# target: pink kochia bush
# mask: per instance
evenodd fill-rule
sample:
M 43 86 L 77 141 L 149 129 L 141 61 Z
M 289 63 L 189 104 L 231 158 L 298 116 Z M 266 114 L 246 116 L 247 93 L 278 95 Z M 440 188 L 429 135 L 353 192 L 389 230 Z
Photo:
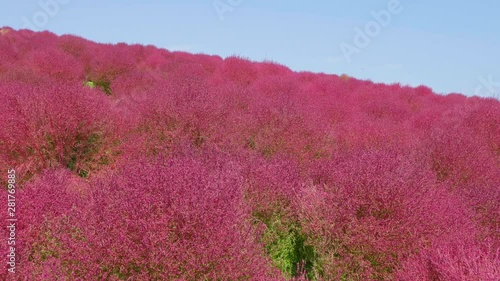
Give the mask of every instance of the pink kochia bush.
M 7 169 L 16 170 L 16 274 L 9 273 L 7 263 L 1 268 L 0 279 L 27 280 L 449 280 L 499 280 L 500 221 L 500 103 L 494 98 L 466 97 L 460 94 L 438 95 L 428 88 L 378 84 L 349 77 L 295 71 L 273 62 L 252 62 L 243 58 L 172 52 L 152 46 L 117 44 L 98 44 L 75 36 L 1 28 L 0 35 L 0 151 L 1 184 L 6 186 Z M 0 236 L 8 237 L 8 228 L 1 227 Z M 4 243 L 0 250 L 5 259 L 8 251 Z
M 138 161 L 106 179 L 97 179 L 90 184 L 71 179 L 66 171 L 58 170 L 47 171 L 40 180 L 28 185 L 18 197 L 26 211 L 21 212 L 24 219 L 19 239 L 25 242 L 20 249 L 21 263 L 20 272 L 31 272 L 31 279 L 69 277 L 81 280 L 118 280 L 130 278 L 148 280 L 246 280 L 269 279 L 278 273 L 266 266 L 269 261 L 264 256 L 256 235 L 259 231 L 249 219 L 249 210 L 243 199 L 243 179 L 240 165 L 229 157 L 207 153 L 202 159 L 193 154 L 159 159 L 149 163 Z
M 12 168 L 17 168 L 18 172 L 26 177 L 39 172 L 45 168 L 64 166 L 83 176 L 87 176 L 92 171 L 103 165 L 109 165 L 112 160 L 114 144 L 117 140 L 116 134 L 119 130 L 117 119 L 110 112 L 112 106 L 110 101 L 86 88 L 70 84 L 53 84 L 48 82 L 31 84 L 9 82 L 1 84 L 2 101 L 0 108 L 4 117 L 3 127 L 0 133 L 0 139 L 2 143 L 0 161 L 4 166 L 8 160 Z
M 450 241 L 433 248 L 424 251 L 418 255 L 408 260 L 397 274 L 399 280 L 479 280 L 492 281 L 497 280 L 500 275 L 500 250 L 489 242 L 478 244 L 467 240 L 465 241 Z
M 436 181 L 433 174 L 409 154 L 396 151 L 372 152 L 361 152 L 343 154 L 314 167 L 312 182 L 302 190 L 301 221 L 323 259 L 322 273 L 335 278 L 388 279 L 399 266 L 400 261 L 410 257 L 420 249 L 437 245 L 444 241 L 474 237 L 474 226 L 472 220 L 472 212 L 461 202 L 460 198 L 452 194 Z

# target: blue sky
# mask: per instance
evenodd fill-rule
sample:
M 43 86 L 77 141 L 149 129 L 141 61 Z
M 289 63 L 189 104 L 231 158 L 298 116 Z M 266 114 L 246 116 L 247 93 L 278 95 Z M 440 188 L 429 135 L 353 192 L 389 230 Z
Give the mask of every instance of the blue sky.
M 238 55 L 257 61 L 270 60 L 286 65 L 294 70 L 348 75 L 377 82 L 394 83 L 417 86 L 426 85 L 439 93 L 461 93 L 469 95 L 498 96 L 500 92 L 500 1 L 489 0 L 479 1 L 384 0 L 344 1 L 187 0 L 179 1 L 160 0 L 140 1 L 118 0 L 37 0 L 33 1 L 3 1 L 0 13 L 0 26 L 52 31 L 57 34 L 73 34 L 98 42 L 114 43 L 119 42 L 149 44 L 172 50 L 181 50 L 196 53 L 216 54 L 222 56 Z

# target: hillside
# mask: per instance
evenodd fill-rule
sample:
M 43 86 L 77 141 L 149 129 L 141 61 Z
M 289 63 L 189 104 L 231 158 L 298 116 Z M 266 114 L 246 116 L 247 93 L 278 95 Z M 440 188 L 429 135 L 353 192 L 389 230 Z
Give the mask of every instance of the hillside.
M 15 195 L 13 216 L 4 201 L 3 218 L 15 217 L 15 251 L 4 242 L 4 264 L 0 277 L 18 280 L 413 280 L 500 280 L 500 102 L 492 98 L 466 97 L 460 94 L 436 95 L 430 88 L 379 84 L 351 77 L 291 71 L 288 67 L 271 62 L 252 62 L 243 58 L 172 52 L 152 46 L 117 44 L 99 44 L 75 36 L 2 28 L 0 34 L 0 163 L 4 197 Z M 12 228 L 1 227 L 0 237 L 12 237 Z M 12 251 L 16 274 L 12 269 Z

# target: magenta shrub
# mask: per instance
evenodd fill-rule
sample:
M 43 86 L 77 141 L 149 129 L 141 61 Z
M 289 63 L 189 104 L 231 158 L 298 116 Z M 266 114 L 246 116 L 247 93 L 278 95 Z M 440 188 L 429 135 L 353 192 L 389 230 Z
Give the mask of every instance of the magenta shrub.
M 61 280 L 63 276 L 67 276 L 62 265 L 66 262 L 62 257 L 66 251 L 71 251 L 61 247 L 61 242 L 56 236 L 67 231 L 66 235 L 74 235 L 79 230 L 68 223 L 75 210 L 83 207 L 87 197 L 89 185 L 79 177 L 72 174 L 68 171 L 63 169 L 51 169 L 44 172 L 21 189 L 17 188 L 16 197 L 16 216 L 18 220 L 16 224 L 16 242 L 15 246 L 17 259 L 16 274 L 17 279 L 7 278 L 12 277 L 12 273 L 7 273 L 7 266 L 3 266 L 0 275 L 3 280 Z M 8 237 L 7 228 L 2 227 L 0 232 L 3 237 Z M 8 218 L 6 212 L 1 212 L 4 220 Z M 6 248 L 2 248 L 2 256 L 6 256 Z
M 278 275 L 275 271 L 267 268 L 268 261 L 262 253 L 262 248 L 256 238 L 258 230 L 250 220 L 249 209 L 243 199 L 243 179 L 240 165 L 231 158 L 220 155 L 204 154 L 201 158 L 190 153 L 170 158 L 161 158 L 152 162 L 138 161 L 110 177 L 86 183 L 63 170 L 49 171 L 38 180 L 26 185 L 18 197 L 23 211 L 18 214 L 23 220 L 18 230 L 19 240 L 23 241 L 19 271 L 30 272 L 32 280 L 39 280 L 46 274 L 52 278 L 72 277 L 76 280 L 122 280 L 132 278 L 160 280 L 180 279 L 185 280 L 233 280 L 271 278 Z
M 0 105 L 1 116 L 4 121 L 3 128 L 0 132 L 1 151 L 0 162 L 3 167 L 15 168 L 24 179 L 28 178 L 46 168 L 63 166 L 86 178 L 91 173 L 111 164 L 117 152 L 118 137 L 116 133 L 120 131 L 116 117 L 112 112 L 113 103 L 89 89 L 69 84 L 30 84 L 9 82 L 0 84 L 0 91 L 3 101 Z
M 479 280 L 491 281 L 497 280 L 500 275 L 500 252 L 498 248 L 489 243 L 476 243 L 468 241 L 449 241 L 426 250 L 414 256 L 410 256 L 396 276 L 400 280 Z
M 359 151 L 339 155 L 333 159 L 314 166 L 312 182 L 302 190 L 301 222 L 319 253 L 321 265 L 316 273 L 320 276 L 337 279 L 345 278 L 376 279 L 388 279 L 395 270 L 399 268 L 401 259 L 421 249 L 425 249 L 438 239 L 447 241 L 463 237 L 469 238 L 475 235 L 472 213 L 458 198 L 449 192 L 435 180 L 435 176 L 410 154 L 394 151 L 375 152 L 367 151 Z

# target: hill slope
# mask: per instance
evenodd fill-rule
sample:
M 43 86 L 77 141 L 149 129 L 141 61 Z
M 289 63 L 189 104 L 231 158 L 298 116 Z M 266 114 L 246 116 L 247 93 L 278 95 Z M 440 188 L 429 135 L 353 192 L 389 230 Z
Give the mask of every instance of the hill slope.
M 169 51 L 152 46 L 98 44 L 78 37 L 3 28 L 0 33 L 0 163 L 3 185 L 7 186 L 7 170 L 15 169 L 15 187 L 3 188 L 5 193 L 14 188 L 17 202 L 16 249 L 16 276 L 34 280 L 82 280 L 272 280 L 309 278 L 315 280 L 493 280 L 500 278 L 500 103 L 496 100 L 454 94 L 440 97 L 424 86 L 416 88 L 372 83 L 345 76 L 296 72 L 275 63 Z M 2 228 L 1 237 L 9 237 L 9 229 Z M 0 275 L 10 275 L 8 263 Z

